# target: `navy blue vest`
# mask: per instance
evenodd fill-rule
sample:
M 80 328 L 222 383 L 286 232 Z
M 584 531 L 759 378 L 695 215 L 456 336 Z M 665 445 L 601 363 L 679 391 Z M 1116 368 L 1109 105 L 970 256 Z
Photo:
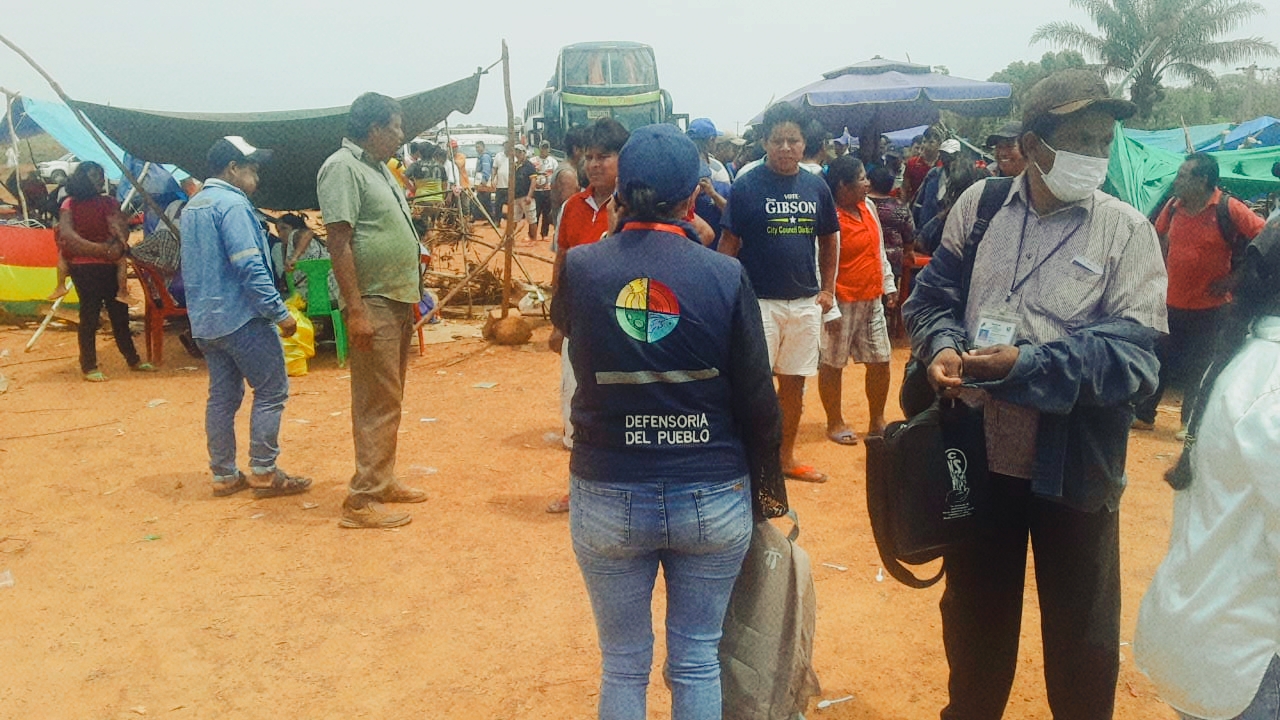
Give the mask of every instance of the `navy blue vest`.
M 571 414 L 575 434 L 571 468 L 573 475 L 596 481 L 706 481 L 739 479 L 749 472 L 741 436 L 734 416 L 731 352 L 734 331 L 745 310 L 759 314 L 739 263 L 689 240 L 678 226 L 629 223 L 622 232 L 599 242 L 569 250 L 553 316 L 569 338 L 569 355 L 578 383 Z

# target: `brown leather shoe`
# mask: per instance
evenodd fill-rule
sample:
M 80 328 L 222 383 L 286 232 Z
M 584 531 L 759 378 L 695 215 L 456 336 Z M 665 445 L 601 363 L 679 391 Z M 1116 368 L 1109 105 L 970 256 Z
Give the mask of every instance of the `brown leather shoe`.
M 427 500 L 428 496 L 425 490 L 404 485 L 398 482 L 394 482 L 379 498 L 382 503 L 420 503 Z
M 339 525 L 344 528 L 371 528 L 375 529 L 399 527 L 410 523 L 412 518 L 408 513 L 390 513 L 377 502 L 368 502 L 359 508 L 354 506 L 349 498 L 344 504 Z

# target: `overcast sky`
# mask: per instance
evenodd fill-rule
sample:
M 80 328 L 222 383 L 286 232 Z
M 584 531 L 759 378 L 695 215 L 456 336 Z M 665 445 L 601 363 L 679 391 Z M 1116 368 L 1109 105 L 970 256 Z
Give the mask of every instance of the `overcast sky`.
M 676 111 L 712 118 L 723 131 L 744 124 L 771 100 L 820 78 L 823 72 L 878 55 L 932 65 L 946 65 L 953 75 L 983 80 L 1013 61 L 1035 60 L 1052 47 L 1027 42 L 1036 26 L 1052 20 L 1071 20 L 1092 28 L 1086 15 L 1063 0 L 901 0 L 889 3 L 800 0 L 717 2 L 654 0 L 591 2 L 492 0 L 468 3 L 313 0 L 223 0 L 187 3 L 170 0 L 23 2 L 21 12 L 5 12 L 2 33 L 41 63 L 73 98 L 127 107 L 179 111 L 241 112 L 343 106 L 368 89 L 399 97 L 460 79 L 499 60 L 503 38 L 510 46 L 513 101 L 517 116 L 553 73 L 558 48 L 571 43 L 596 40 L 635 40 L 654 46 L 661 85 L 671 92 Z M 0 85 L 41 99 L 55 97 L 49 86 L 9 49 L 0 46 Z M 506 124 L 500 65 L 482 80 L 475 112 L 452 123 Z M 1280 26 L 1280 9 L 1255 23 L 1249 34 Z

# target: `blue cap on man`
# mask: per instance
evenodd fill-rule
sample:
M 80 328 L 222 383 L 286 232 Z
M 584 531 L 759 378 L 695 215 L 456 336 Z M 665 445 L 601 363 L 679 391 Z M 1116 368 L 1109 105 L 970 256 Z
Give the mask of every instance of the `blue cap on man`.
M 715 138 L 719 134 L 713 122 L 708 118 L 697 118 L 690 122 L 687 132 L 688 137 L 693 140 L 706 140 Z

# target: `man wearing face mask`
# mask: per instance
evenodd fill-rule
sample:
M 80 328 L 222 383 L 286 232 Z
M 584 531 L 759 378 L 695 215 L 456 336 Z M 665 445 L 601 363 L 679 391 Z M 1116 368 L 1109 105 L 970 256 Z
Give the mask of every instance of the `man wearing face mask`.
M 1016 668 L 1028 537 L 1034 549 L 1049 702 L 1054 717 L 1111 719 L 1118 673 L 1120 596 L 1118 503 L 1124 487 L 1125 452 L 1134 403 L 1152 392 L 1158 379 L 1154 340 L 1167 330 L 1165 303 L 1166 277 L 1157 237 L 1147 220 L 1130 206 L 1098 190 L 1105 177 L 1116 121 L 1133 115 L 1135 105 L 1108 95 L 1106 84 L 1093 71 L 1069 70 L 1046 77 L 1027 93 L 1019 143 L 1027 170 L 1013 182 L 976 248 L 970 240 L 983 190 L 993 179 L 981 181 L 959 198 L 946 223 L 942 245 L 916 280 L 903 312 L 915 355 L 927 363 L 930 382 L 940 393 L 983 401 L 991 498 L 982 528 L 970 546 L 945 553 L 947 587 L 941 602 L 943 640 L 950 667 L 949 702 L 942 720 L 1001 718 Z M 973 250 L 970 283 L 964 283 L 966 245 Z

